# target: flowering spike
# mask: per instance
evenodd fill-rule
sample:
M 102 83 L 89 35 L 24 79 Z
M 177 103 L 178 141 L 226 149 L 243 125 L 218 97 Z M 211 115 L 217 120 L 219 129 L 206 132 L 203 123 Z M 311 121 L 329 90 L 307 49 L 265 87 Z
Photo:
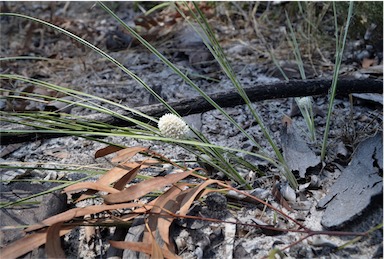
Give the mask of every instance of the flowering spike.
M 297 101 L 298 106 L 302 107 L 300 108 L 310 109 L 311 105 L 312 107 L 312 102 L 310 97 L 305 97 L 298 99 L 298 103 Z
M 163 136 L 176 139 L 180 139 L 185 137 L 189 134 L 190 130 L 188 126 L 182 119 L 175 115 L 170 113 L 163 115 L 159 120 L 158 127 L 160 131 L 160 132 Z

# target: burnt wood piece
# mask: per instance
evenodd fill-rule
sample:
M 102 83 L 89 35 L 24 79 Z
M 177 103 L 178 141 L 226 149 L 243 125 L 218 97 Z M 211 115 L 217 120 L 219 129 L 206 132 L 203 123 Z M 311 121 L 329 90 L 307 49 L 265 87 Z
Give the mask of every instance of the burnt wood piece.
M 313 80 L 293 80 L 261 85 L 257 85 L 244 89 L 251 102 L 272 99 L 307 96 L 324 95 L 329 93 L 331 86 L 332 80 L 328 79 L 317 79 Z M 383 81 L 378 79 L 339 79 L 337 87 L 337 95 L 344 95 L 352 93 L 383 93 Z M 182 116 L 205 112 L 215 108 L 202 97 L 199 96 L 168 103 Z M 30 133 L 26 134 L 1 134 L 0 139 L 1 145 L 5 145 L 29 141 L 34 141 L 38 139 L 58 137 L 64 136 L 64 134 L 51 134 Z M 235 107 L 233 106 L 244 104 L 244 100 L 239 95 L 236 90 L 220 92 L 209 95 L 216 103 L 222 107 Z M 84 116 L 84 120 L 95 120 L 117 126 L 133 126 L 133 124 L 127 121 L 103 114 L 96 114 L 94 115 Z M 135 107 L 138 111 L 154 117 L 160 117 L 169 111 L 161 104 L 153 104 L 145 106 Z M 139 116 L 124 111 L 123 115 L 145 122 L 149 122 Z

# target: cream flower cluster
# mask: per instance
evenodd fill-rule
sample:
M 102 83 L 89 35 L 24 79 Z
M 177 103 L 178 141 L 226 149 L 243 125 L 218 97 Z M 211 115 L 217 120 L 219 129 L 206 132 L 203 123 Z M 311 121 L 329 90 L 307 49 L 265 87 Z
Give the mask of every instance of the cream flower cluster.
M 310 97 L 302 97 L 304 98 L 300 98 L 297 103 L 299 107 L 309 109 L 312 105 L 312 101 Z
M 189 134 L 190 130 L 188 126 L 182 119 L 177 116 L 173 114 L 169 113 L 162 116 L 159 120 L 158 127 L 160 131 L 161 134 L 165 137 L 177 139 L 180 139 L 185 137 Z

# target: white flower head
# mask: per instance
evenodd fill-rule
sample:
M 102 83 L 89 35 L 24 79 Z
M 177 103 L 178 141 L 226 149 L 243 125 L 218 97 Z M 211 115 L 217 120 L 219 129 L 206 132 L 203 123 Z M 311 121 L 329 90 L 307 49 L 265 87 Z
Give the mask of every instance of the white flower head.
M 312 105 L 312 101 L 310 97 L 302 97 L 304 98 L 300 98 L 297 103 L 299 107 L 304 108 L 305 108 L 309 109 Z
M 158 127 L 160 131 L 160 132 L 163 136 L 176 139 L 180 139 L 185 137 L 189 134 L 190 130 L 188 126 L 182 119 L 177 116 L 173 114 L 169 113 L 162 116 L 159 120 Z

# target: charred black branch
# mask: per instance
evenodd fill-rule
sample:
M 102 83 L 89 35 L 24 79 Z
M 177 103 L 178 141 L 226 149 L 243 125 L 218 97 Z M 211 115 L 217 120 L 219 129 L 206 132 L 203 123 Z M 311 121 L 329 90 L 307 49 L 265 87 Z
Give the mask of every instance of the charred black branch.
M 328 79 L 317 79 L 315 80 L 294 80 L 262 85 L 258 85 L 245 89 L 245 91 L 252 102 L 271 99 L 306 96 L 325 95 L 330 91 L 332 81 Z M 354 93 L 383 93 L 383 81 L 378 79 L 365 79 L 361 80 L 351 79 L 340 79 L 337 85 L 337 95 L 344 95 Z M 215 108 L 202 97 L 199 96 L 168 103 L 182 116 L 205 112 Z M 1 145 L 31 141 L 44 138 L 60 137 L 64 134 L 45 134 L 29 133 L 27 134 L 2 134 L 0 137 Z M 234 89 L 233 91 L 219 92 L 209 96 L 221 107 L 235 107 L 233 106 L 244 104 L 244 100 L 240 96 Z M 84 120 L 95 120 L 117 126 L 133 126 L 131 122 L 102 114 L 84 116 Z M 154 117 L 160 117 L 169 111 L 161 104 L 154 104 L 135 108 L 141 112 Z M 147 123 L 143 118 L 137 115 L 128 113 L 124 113 L 124 115 Z

